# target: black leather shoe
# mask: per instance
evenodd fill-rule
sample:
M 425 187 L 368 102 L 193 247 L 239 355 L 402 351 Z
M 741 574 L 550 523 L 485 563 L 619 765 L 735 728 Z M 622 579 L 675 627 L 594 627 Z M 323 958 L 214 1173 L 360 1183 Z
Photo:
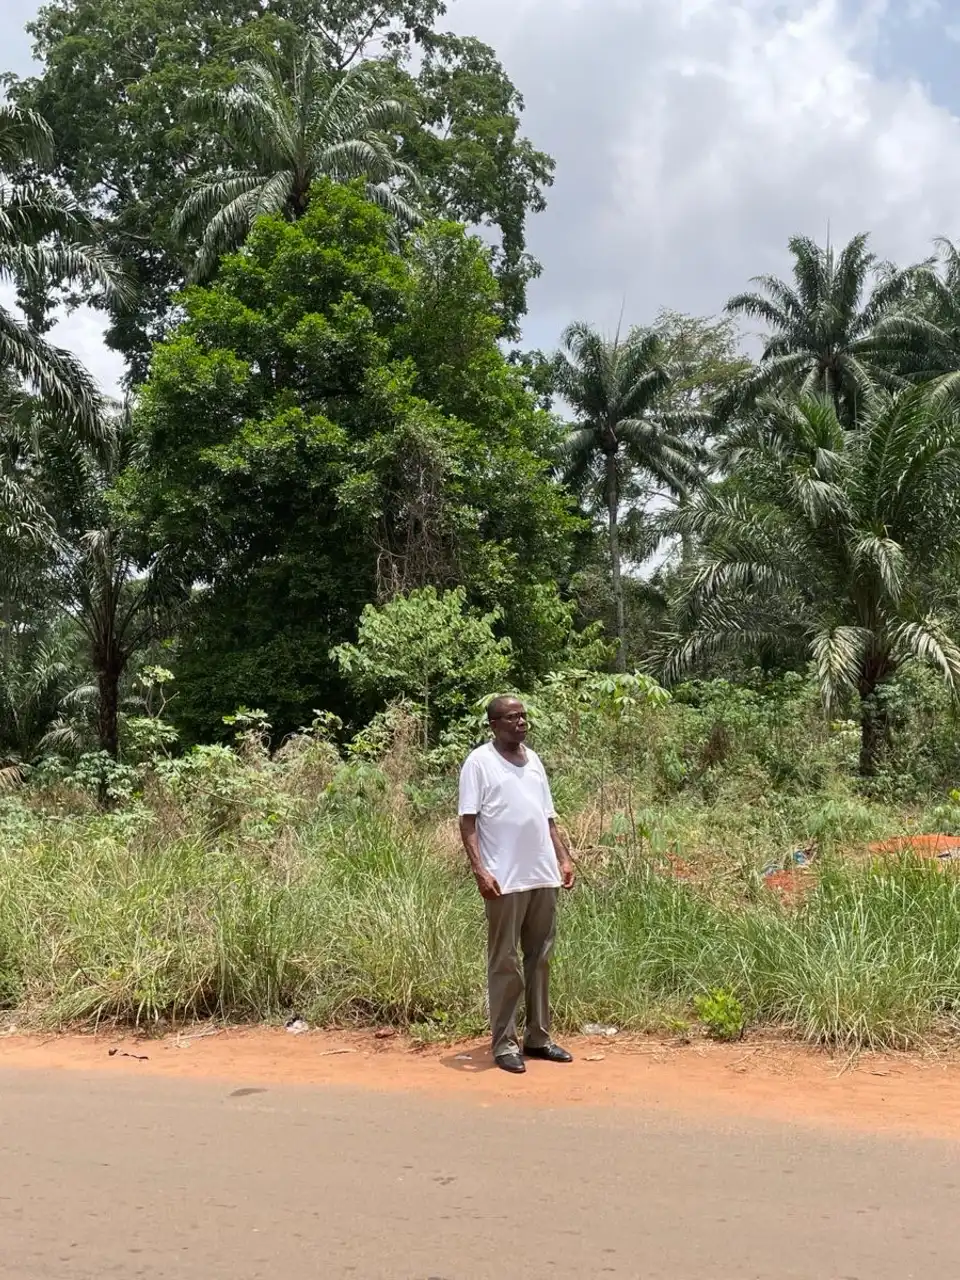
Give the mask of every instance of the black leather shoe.
M 558 1063 L 571 1063 L 573 1059 L 571 1054 L 556 1044 L 552 1043 L 538 1048 L 525 1048 L 524 1053 L 526 1057 Z
M 525 1064 L 522 1056 L 518 1054 L 504 1054 L 495 1058 L 496 1065 L 501 1069 L 509 1073 L 516 1074 L 523 1074 L 526 1070 Z

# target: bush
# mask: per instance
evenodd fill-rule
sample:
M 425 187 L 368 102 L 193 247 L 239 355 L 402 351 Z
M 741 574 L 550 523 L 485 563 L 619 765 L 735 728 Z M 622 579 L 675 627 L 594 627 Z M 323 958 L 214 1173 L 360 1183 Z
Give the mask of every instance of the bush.
M 695 997 L 693 1002 L 696 1013 L 713 1038 L 722 1041 L 730 1041 L 742 1038 L 745 1027 L 745 1015 L 743 1007 L 736 995 L 723 988 L 716 988 L 706 995 Z
M 484 615 L 466 607 L 466 592 L 461 588 L 441 594 L 431 587 L 397 597 L 379 608 L 368 604 L 361 617 L 357 645 L 342 645 L 332 652 L 344 675 L 359 694 L 375 697 L 380 703 L 395 698 L 407 698 L 419 709 L 424 745 L 430 745 L 437 733 L 481 695 L 505 681 L 510 668 L 511 642 L 495 637 L 493 627 L 501 615 L 496 611 Z

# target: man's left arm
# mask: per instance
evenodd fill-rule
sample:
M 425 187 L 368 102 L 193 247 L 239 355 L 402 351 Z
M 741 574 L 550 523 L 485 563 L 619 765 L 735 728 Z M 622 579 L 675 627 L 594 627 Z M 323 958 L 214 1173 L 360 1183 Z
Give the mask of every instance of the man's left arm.
M 576 876 L 575 866 L 571 854 L 564 837 L 557 824 L 555 817 L 550 817 L 549 822 L 550 835 L 557 859 L 563 887 L 568 890 L 574 887 Z
M 543 787 L 545 811 L 548 819 L 551 840 L 556 857 L 563 887 L 568 890 L 573 888 L 576 876 L 574 863 L 568 845 L 557 824 L 555 807 L 548 778 L 541 764 L 541 774 Z

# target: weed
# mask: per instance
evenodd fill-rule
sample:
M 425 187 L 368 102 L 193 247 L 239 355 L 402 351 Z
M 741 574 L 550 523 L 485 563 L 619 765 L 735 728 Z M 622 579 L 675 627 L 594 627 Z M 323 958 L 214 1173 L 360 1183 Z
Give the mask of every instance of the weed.
M 712 1038 L 722 1041 L 732 1041 L 742 1038 L 746 1021 L 743 1005 L 733 992 L 723 988 L 716 988 L 707 994 L 695 997 L 694 1006 L 696 1013 Z

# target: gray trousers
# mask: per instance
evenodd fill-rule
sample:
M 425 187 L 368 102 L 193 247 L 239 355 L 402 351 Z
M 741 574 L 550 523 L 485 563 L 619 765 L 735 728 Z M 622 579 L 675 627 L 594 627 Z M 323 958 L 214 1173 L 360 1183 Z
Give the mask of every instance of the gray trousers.
M 488 926 L 488 993 L 494 1057 L 520 1053 L 516 1017 L 521 994 L 525 997 L 525 1047 L 542 1048 L 550 1043 L 549 980 L 549 962 L 555 938 L 558 890 L 551 888 L 540 888 L 523 892 L 508 894 L 485 903 Z M 522 954 L 522 970 L 517 951 Z

